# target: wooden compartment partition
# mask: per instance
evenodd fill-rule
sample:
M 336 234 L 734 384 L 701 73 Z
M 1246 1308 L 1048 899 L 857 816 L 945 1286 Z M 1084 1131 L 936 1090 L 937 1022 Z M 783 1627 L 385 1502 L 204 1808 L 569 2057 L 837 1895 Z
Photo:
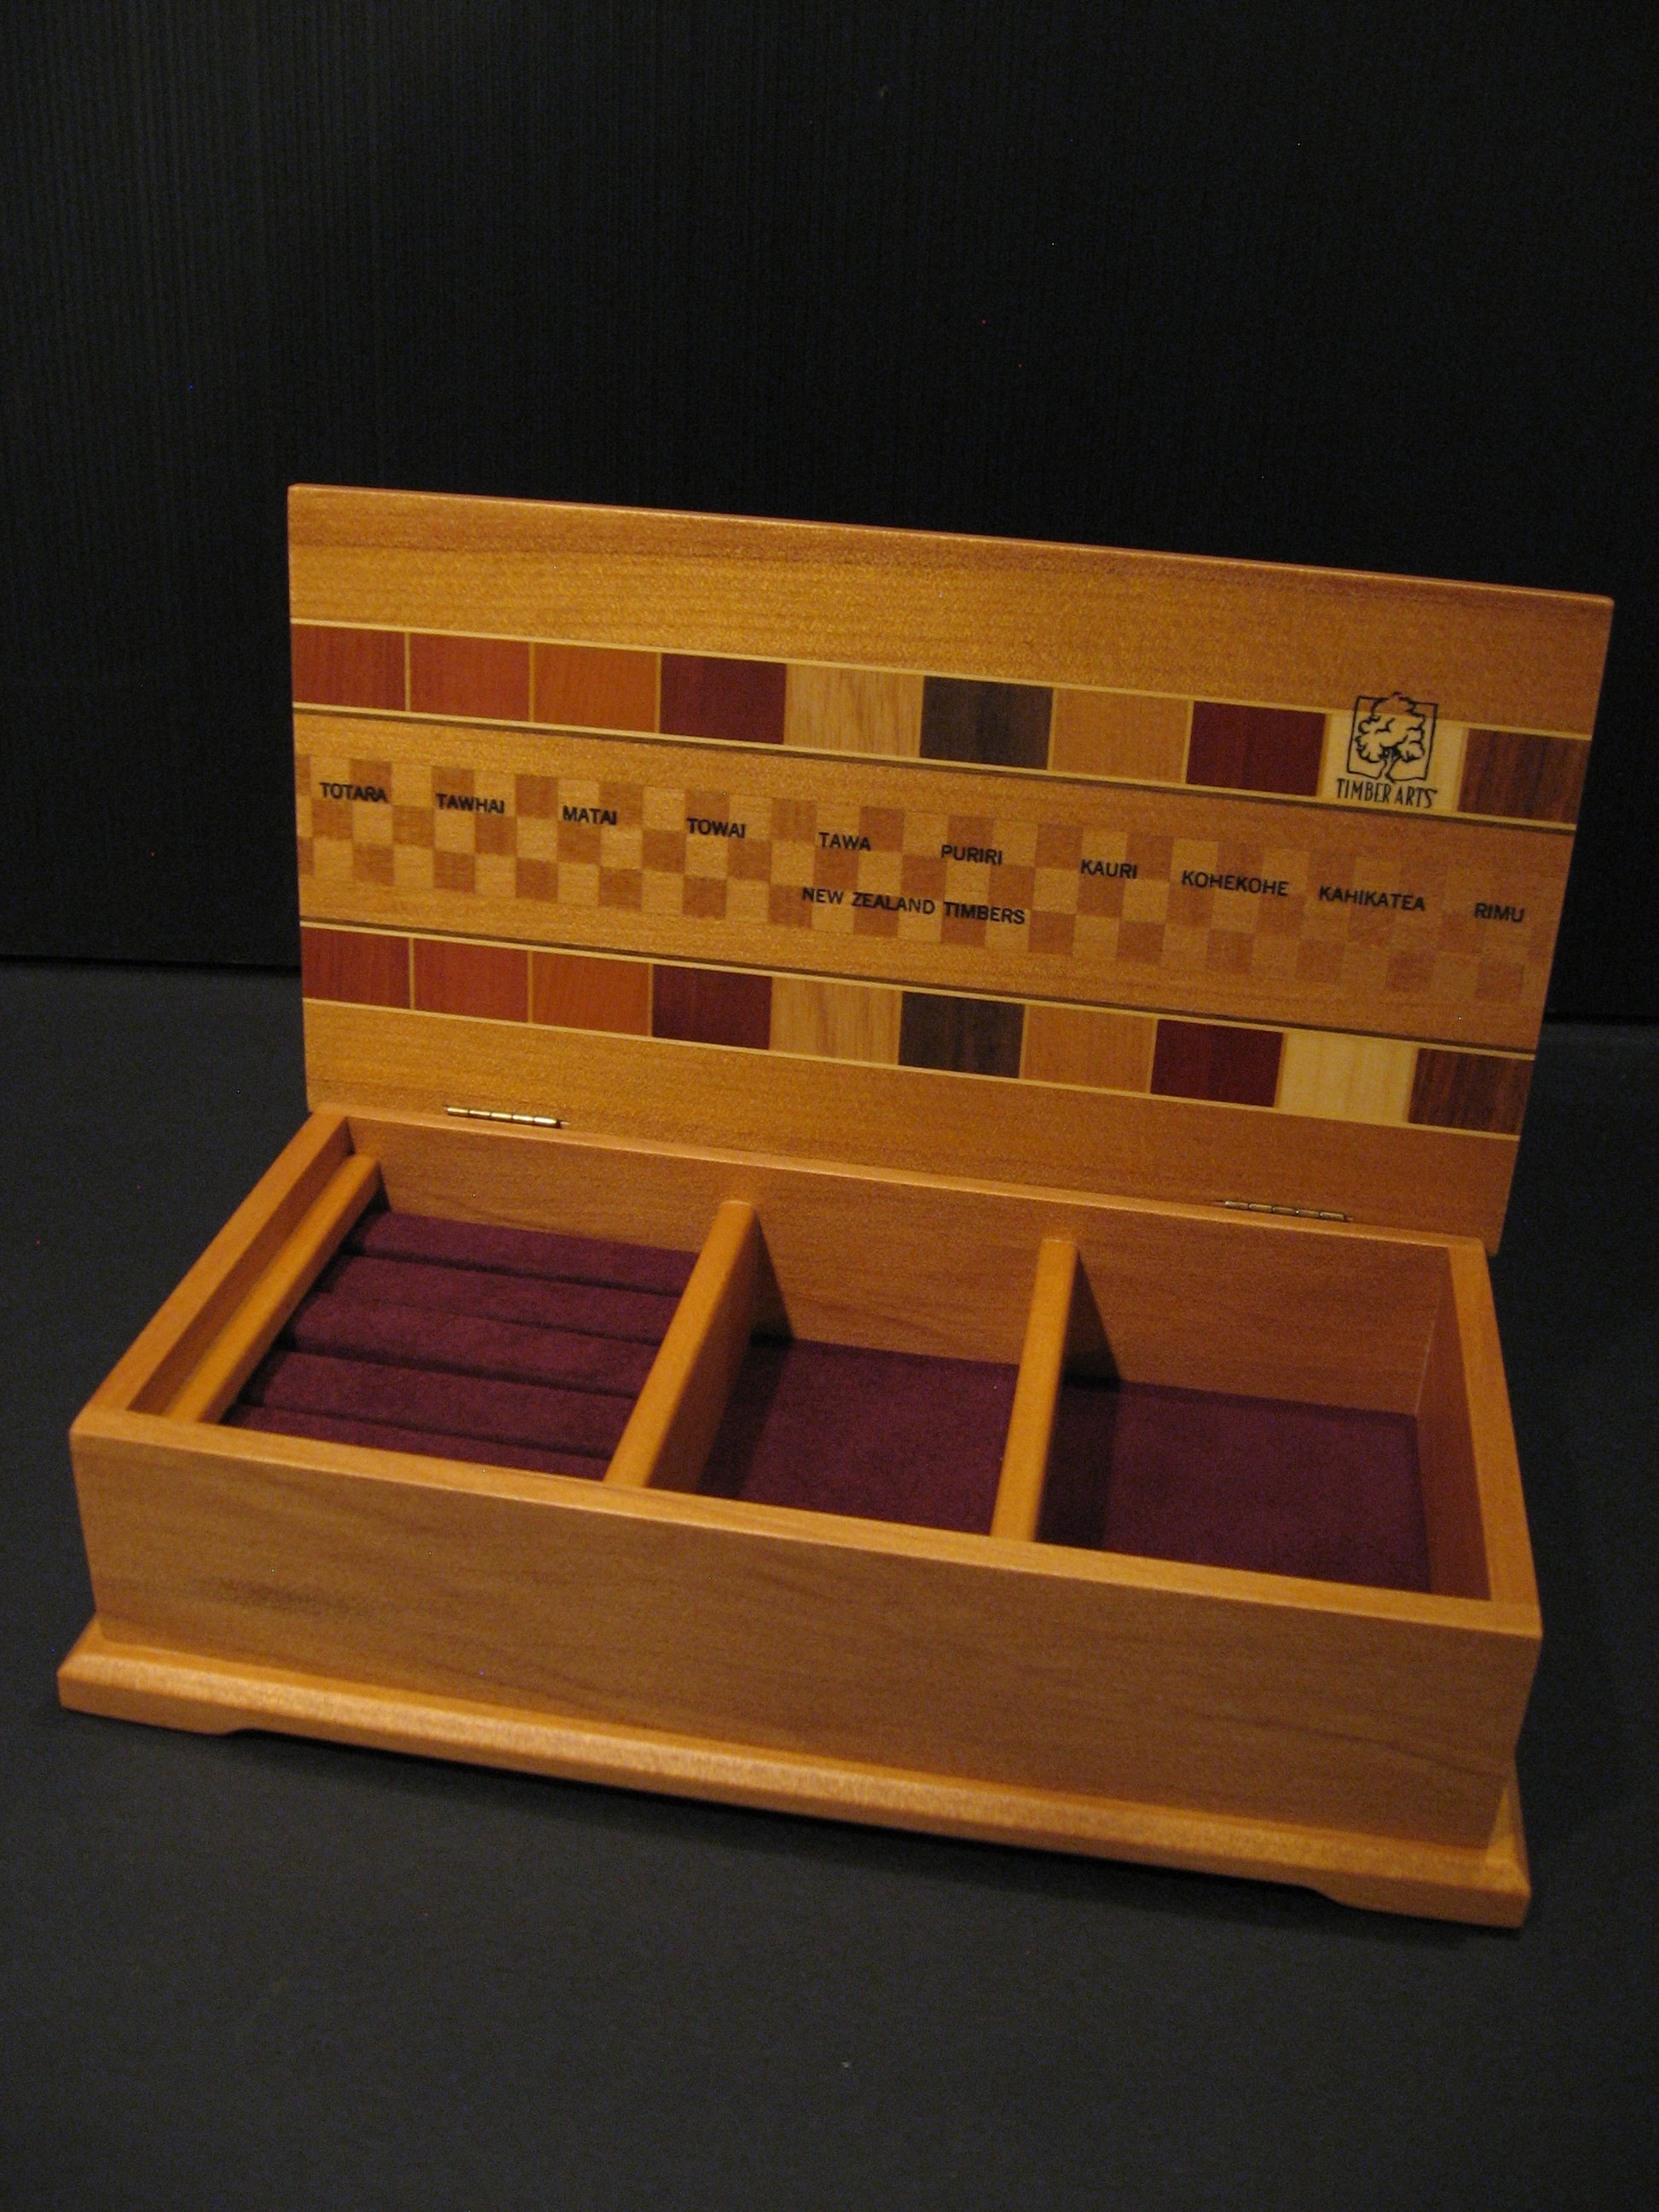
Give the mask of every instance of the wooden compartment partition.
M 1350 1903 L 1513 1924 L 1529 1895 L 1512 1759 L 1541 1632 L 1484 1244 L 1497 1242 L 1571 834 L 1504 765 L 1553 747 L 1578 783 L 1607 610 L 1551 596 L 873 532 L 307 490 L 292 504 L 298 806 L 312 1118 L 79 1416 L 70 1442 L 98 1613 L 59 1674 L 69 1705 L 202 1730 L 261 1727 L 748 1803 L 1304 1883 Z M 249 1400 L 386 1213 L 677 1254 L 672 1316 L 635 1354 L 601 1455 L 495 1455 L 477 1431 L 382 1445 L 250 1425 Z

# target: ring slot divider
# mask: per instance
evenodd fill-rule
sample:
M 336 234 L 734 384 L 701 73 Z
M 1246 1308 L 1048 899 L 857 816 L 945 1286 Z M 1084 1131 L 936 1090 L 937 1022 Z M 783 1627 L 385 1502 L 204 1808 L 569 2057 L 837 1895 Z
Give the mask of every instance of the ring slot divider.
M 604 1480 L 618 1486 L 687 1491 L 696 1488 L 725 1413 L 728 1397 L 749 1346 L 754 1324 L 761 1238 L 755 1209 L 741 1200 L 722 1202 Z
M 369 1154 L 353 1153 L 338 1167 L 254 1282 L 166 1409 L 171 1418 L 212 1423 L 221 1419 L 343 1240 L 381 1188 L 379 1163 Z
M 1068 1239 L 1051 1237 L 1042 1240 L 1003 1461 L 989 1533 L 994 1537 L 1028 1541 L 1036 1539 L 1047 1477 L 1048 1457 L 1070 1327 L 1078 1262 L 1077 1247 Z

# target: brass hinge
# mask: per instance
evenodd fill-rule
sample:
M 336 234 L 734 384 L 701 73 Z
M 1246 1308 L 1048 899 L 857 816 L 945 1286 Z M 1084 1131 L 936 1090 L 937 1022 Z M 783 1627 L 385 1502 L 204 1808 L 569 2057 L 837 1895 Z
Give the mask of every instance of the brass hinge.
M 495 1122 L 545 1128 L 562 1128 L 566 1126 L 562 1119 L 548 1115 L 481 1109 L 449 1103 L 445 1109 L 447 1114 L 454 1117 L 479 1119 Z
M 1226 1209 L 1325 1221 L 1346 1222 L 1352 1218 L 1348 1214 L 1334 1210 L 1309 1208 L 1263 1201 L 1252 1201 L 1234 1199 L 1219 1202 Z

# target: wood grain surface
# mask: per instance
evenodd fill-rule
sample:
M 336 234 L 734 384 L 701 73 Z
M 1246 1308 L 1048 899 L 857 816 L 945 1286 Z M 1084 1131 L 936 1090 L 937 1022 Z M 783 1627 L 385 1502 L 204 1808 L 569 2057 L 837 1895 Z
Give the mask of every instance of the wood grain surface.
M 313 796 L 301 799 L 301 915 L 309 922 L 420 931 L 957 991 L 1054 1000 L 1526 1050 L 1536 1041 L 1571 851 L 1560 831 L 1401 814 L 1380 825 L 1364 811 L 1266 798 L 1089 783 L 867 758 L 385 721 L 304 712 L 295 728 Z M 388 804 L 325 799 L 365 756 L 385 770 Z
M 1055 690 L 1051 720 L 1049 767 L 1057 773 L 1177 783 L 1184 781 L 1192 704 L 1190 701 L 1061 688 Z
M 540 1024 L 642 1035 L 650 1032 L 652 970 L 647 963 L 538 951 L 531 954 L 531 1020 Z
M 98 1611 L 106 1636 L 434 1692 L 969 1778 L 1482 1846 L 1497 1817 L 1533 1667 L 1536 1626 L 1522 1608 L 1020 1545 L 696 1497 L 406 1457 L 96 1410 L 83 1417 L 76 1442 L 76 1480 Z
M 792 746 L 901 757 L 916 757 L 921 752 L 923 680 L 920 675 L 843 669 L 793 662 L 787 672 L 784 742 Z
M 1427 1127 L 1389 1127 L 1222 1107 L 1208 1103 L 840 1061 L 827 1084 L 823 1061 L 786 1053 L 718 1048 L 516 1024 L 439 1023 L 414 1014 L 307 1000 L 303 1010 L 312 1104 L 441 1114 L 450 1105 L 557 1116 L 589 1132 L 842 1162 L 1209 1204 L 1239 1199 L 1334 1211 L 1359 1222 L 1478 1236 L 1495 1250 L 1516 1152 L 1516 1139 Z
M 1028 1080 L 1141 1092 L 1148 1091 L 1158 1024 L 1144 1018 L 1097 1010 L 1034 1005 L 1026 1008 L 1021 1073 Z
M 1577 821 L 1588 763 L 1588 746 L 1571 739 L 1473 728 L 1466 742 L 1459 806 L 1467 812 L 1570 823 Z
M 740 1200 L 722 1201 L 604 1480 L 623 1488 L 688 1491 L 696 1489 L 754 1328 L 761 1236 L 754 1209 Z
M 795 976 L 774 976 L 771 988 L 770 1048 L 819 1057 L 894 1065 L 898 1060 L 903 993 L 875 986 L 818 981 Z
M 210 1734 L 257 1729 L 536 1773 L 932 1832 L 1304 1886 L 1349 1905 L 1479 1924 L 1518 1927 L 1531 1898 L 1527 1857 L 1513 1774 L 1485 1845 L 1462 1847 L 1042 1791 L 947 1780 L 928 1775 L 553 1716 L 479 1700 L 422 1696 L 369 1684 L 108 1640 L 94 1619 L 59 1670 L 60 1698 L 70 1709 Z
M 726 655 L 925 671 L 969 678 L 1275 704 L 1337 707 L 1385 683 L 1435 702 L 1448 721 L 1586 737 L 1592 728 L 1611 611 L 1606 600 L 1553 593 L 1030 543 L 631 510 L 295 486 L 289 494 L 290 591 L 295 620 L 477 633 Z
M 226 1411 L 307 1291 L 334 1255 L 344 1237 L 380 1190 L 377 1163 L 366 1153 L 356 1152 L 343 1161 L 287 1237 L 184 1382 L 167 1409 L 173 1419 L 214 1422 Z
M 393 1209 L 688 1249 L 699 1248 L 720 1204 L 733 1199 L 755 1207 L 767 1259 L 757 1326 L 812 1340 L 1012 1364 L 1022 1355 L 1037 1248 L 1050 1236 L 1073 1242 L 1116 1371 L 1127 1380 L 1408 1413 L 1414 1410 L 1445 1281 L 1445 1239 L 1066 1192 L 829 1165 L 687 1145 L 599 1139 L 569 1132 L 495 1130 L 450 1121 L 360 1114 L 351 1116 L 352 1141 L 379 1161 Z M 1358 1332 L 1344 1315 L 1357 1309 L 1368 1317 Z
M 1029 1542 L 1036 1539 L 1040 1521 L 1058 1397 L 1071 1327 L 1079 1258 L 1076 1246 L 1066 1238 L 1046 1237 L 1040 1243 L 1014 1400 L 989 1532 L 994 1538 Z
M 588 647 L 538 644 L 533 647 L 531 719 L 568 727 L 625 731 L 654 731 L 658 726 L 659 670 L 658 654 Z
M 1281 1110 L 1300 1115 L 1386 1124 L 1403 1123 L 1407 1119 L 1418 1053 L 1416 1047 L 1388 1039 L 1291 1031 L 1285 1036 L 1276 1100 Z
M 1536 1653 L 1537 1613 L 1486 1270 L 1478 1249 L 1443 1240 L 566 1136 L 369 1116 L 311 1124 L 123 1377 L 78 1419 L 71 1438 L 106 1671 L 65 1674 L 65 1698 L 119 1697 L 122 1646 L 483 1704 L 538 1722 L 665 1734 L 741 1753 L 919 1776 L 928 1789 L 960 1786 L 1172 1808 L 1178 1817 L 1264 1820 L 1486 1855 L 1504 1820 L 1512 1746 Z M 678 1245 L 702 1238 L 702 1255 L 605 1486 L 258 1434 L 122 1410 L 170 1363 L 172 1397 L 212 1403 L 220 1369 L 254 1355 L 297 1250 L 329 1246 L 316 1223 L 344 1182 L 367 1191 L 376 1164 L 396 1208 Z M 1425 1492 L 1439 1578 L 1466 1588 L 1423 1595 L 1188 1567 L 1031 1543 L 1046 1425 L 1079 1297 L 1109 1364 L 1126 1378 L 1429 1413 Z M 998 1533 L 979 1539 L 688 1496 L 753 1325 L 837 1340 L 1022 1359 Z M 1030 1840 L 1049 1833 L 1043 1805 L 1022 1800 Z M 1524 1906 L 1524 1874 L 1502 1882 L 1506 1914 Z M 1467 1856 L 1461 1895 L 1492 1900 Z

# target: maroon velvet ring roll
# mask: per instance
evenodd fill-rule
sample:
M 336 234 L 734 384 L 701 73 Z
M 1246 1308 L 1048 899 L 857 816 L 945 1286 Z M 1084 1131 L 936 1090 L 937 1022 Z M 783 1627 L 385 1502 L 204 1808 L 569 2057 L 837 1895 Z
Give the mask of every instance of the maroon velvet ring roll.
M 365 1216 L 295 1314 L 226 1418 L 232 1425 L 598 1478 L 604 1474 L 695 1264 L 694 1255 L 617 1243 L 376 1211 Z

